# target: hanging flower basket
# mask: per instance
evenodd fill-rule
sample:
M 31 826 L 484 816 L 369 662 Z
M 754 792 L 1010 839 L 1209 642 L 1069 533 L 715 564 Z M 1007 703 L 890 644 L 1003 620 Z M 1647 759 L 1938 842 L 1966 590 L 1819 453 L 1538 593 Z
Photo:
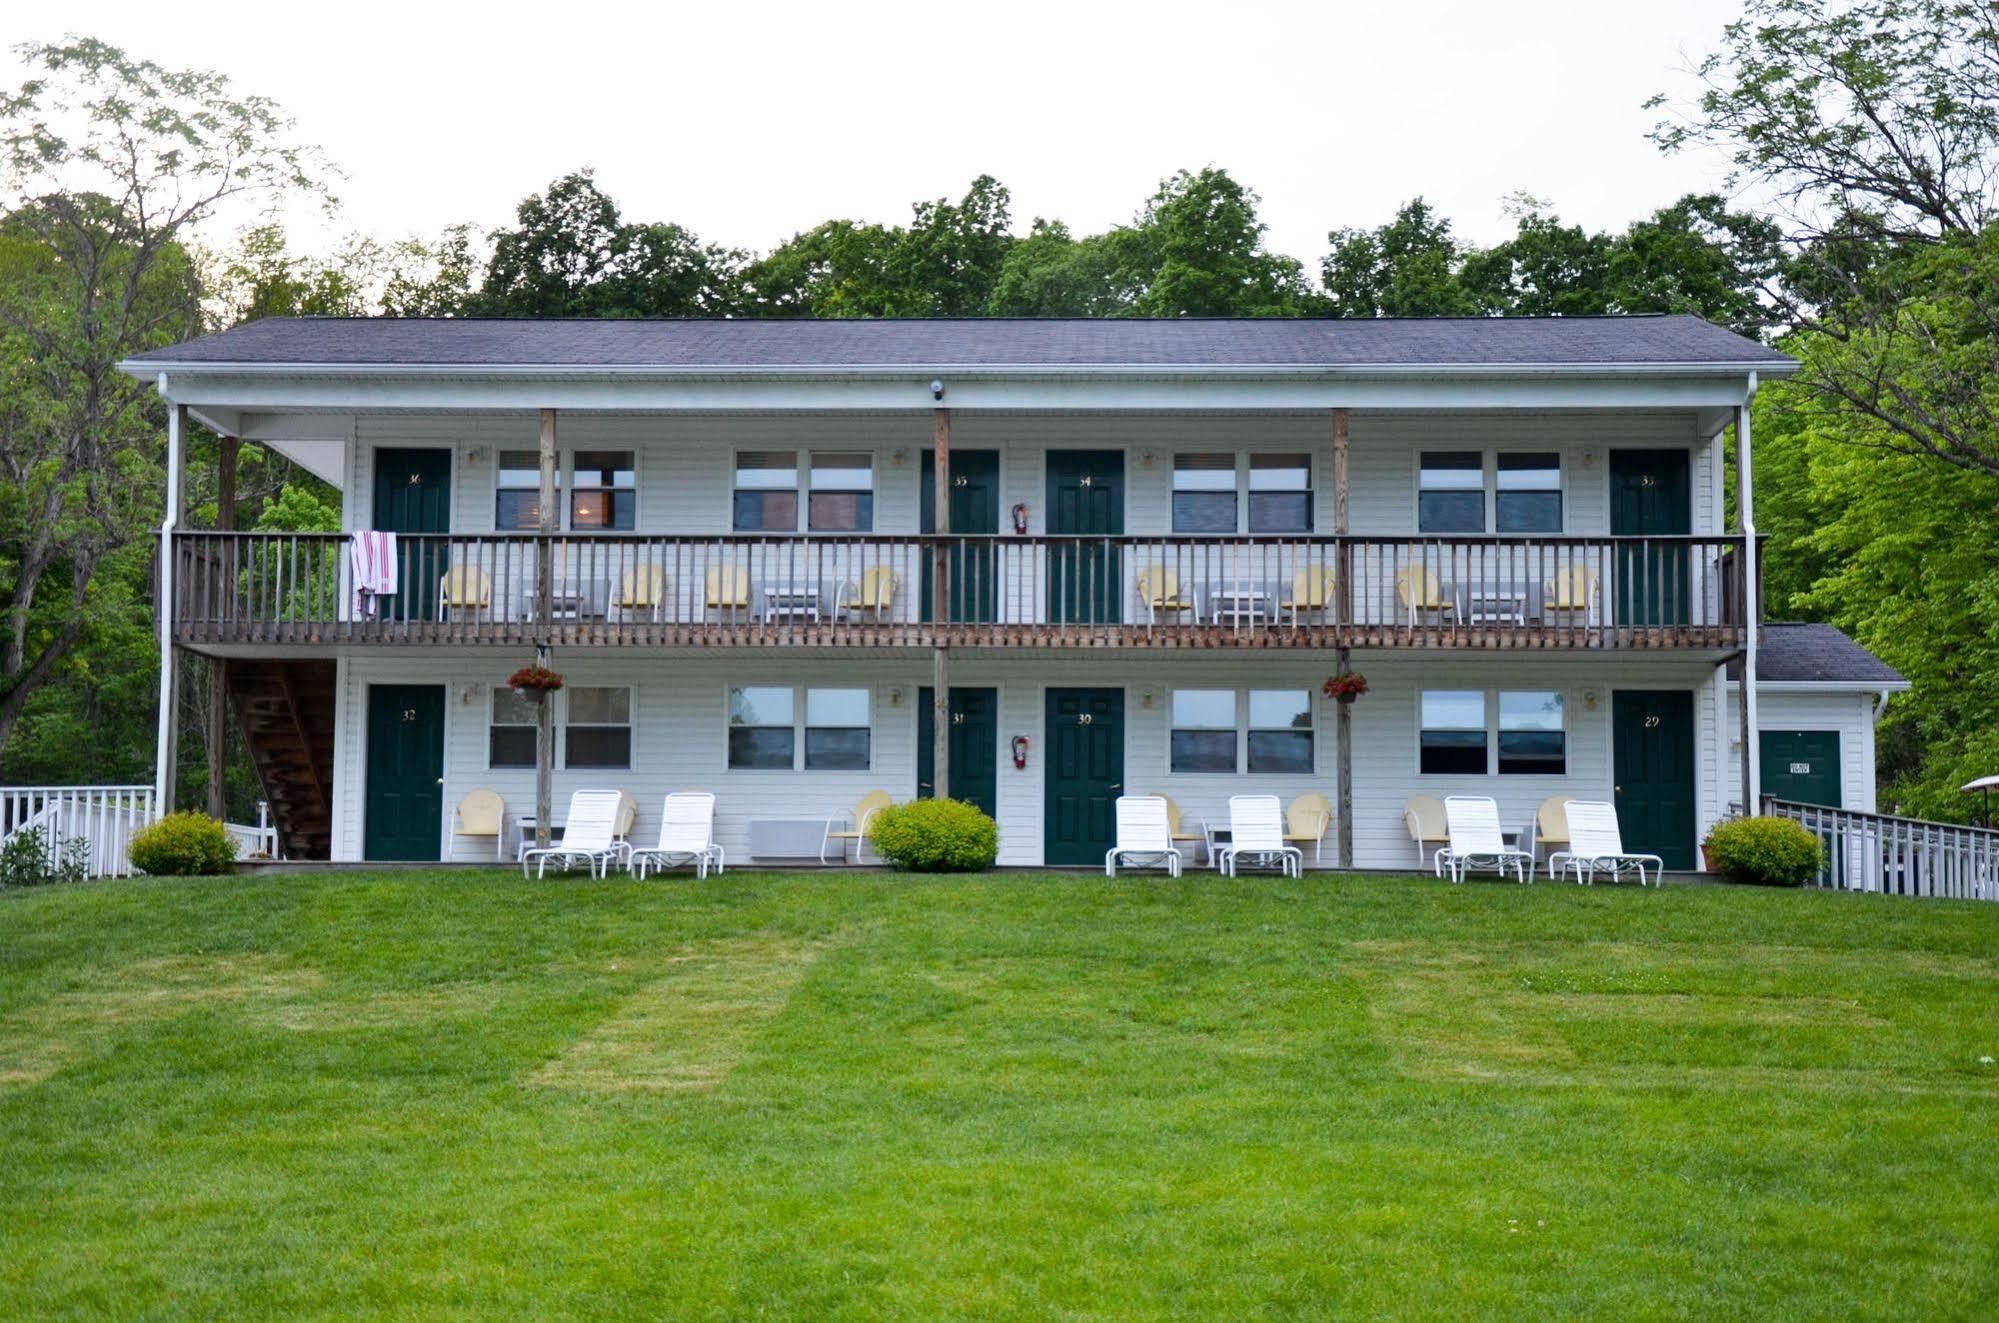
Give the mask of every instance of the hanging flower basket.
M 563 676 L 549 668 L 537 665 L 527 665 L 512 673 L 507 682 L 517 695 L 535 702 L 542 701 L 549 694 L 563 687 Z
M 1368 692 L 1368 685 L 1364 676 L 1356 672 L 1351 672 L 1330 677 L 1323 683 L 1322 692 L 1328 697 L 1343 703 L 1351 703 L 1360 696 Z

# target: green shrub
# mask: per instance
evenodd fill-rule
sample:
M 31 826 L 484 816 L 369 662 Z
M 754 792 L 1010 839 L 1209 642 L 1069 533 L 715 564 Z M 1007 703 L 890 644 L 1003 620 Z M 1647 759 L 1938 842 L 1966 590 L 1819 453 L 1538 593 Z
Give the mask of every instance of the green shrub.
M 42 827 L 17 831 L 0 844 L 0 889 L 80 881 L 87 875 L 88 843 L 80 838 L 69 838 L 59 848 L 53 847 Z
M 140 830 L 131 839 L 128 854 L 135 867 L 153 876 L 201 876 L 231 872 L 237 843 L 220 822 L 200 812 L 186 811 L 168 815 Z
M 997 826 L 993 819 L 968 802 L 945 799 L 925 799 L 892 806 L 876 814 L 870 821 L 868 836 L 877 852 L 903 869 L 921 872 L 976 872 L 992 867 L 997 853 Z
M 1726 820 L 1713 826 L 1706 841 L 1714 867 L 1731 882 L 1772 886 L 1801 886 L 1813 880 L 1820 868 L 1823 850 L 1817 837 L 1802 825 L 1789 819 L 1770 817 L 1751 817 Z

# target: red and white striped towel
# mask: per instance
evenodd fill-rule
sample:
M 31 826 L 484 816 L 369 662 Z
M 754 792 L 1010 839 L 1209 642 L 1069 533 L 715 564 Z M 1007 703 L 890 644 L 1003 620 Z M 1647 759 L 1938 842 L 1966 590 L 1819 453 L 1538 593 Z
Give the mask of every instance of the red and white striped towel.
M 350 549 L 352 613 L 355 619 L 372 619 L 377 615 L 379 597 L 396 594 L 398 586 L 396 536 L 395 532 L 364 530 L 350 534 Z

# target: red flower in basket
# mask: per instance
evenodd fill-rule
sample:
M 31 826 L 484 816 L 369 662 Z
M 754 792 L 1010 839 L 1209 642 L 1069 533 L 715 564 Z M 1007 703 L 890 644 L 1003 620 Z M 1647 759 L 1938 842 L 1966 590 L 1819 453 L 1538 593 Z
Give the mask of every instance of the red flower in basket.
M 1364 676 L 1356 672 L 1332 676 L 1327 679 L 1322 687 L 1325 696 L 1348 704 L 1368 691 L 1368 685 Z
M 560 674 L 548 668 L 532 664 L 520 668 L 509 677 L 507 684 L 523 697 L 540 698 L 563 687 L 563 678 Z

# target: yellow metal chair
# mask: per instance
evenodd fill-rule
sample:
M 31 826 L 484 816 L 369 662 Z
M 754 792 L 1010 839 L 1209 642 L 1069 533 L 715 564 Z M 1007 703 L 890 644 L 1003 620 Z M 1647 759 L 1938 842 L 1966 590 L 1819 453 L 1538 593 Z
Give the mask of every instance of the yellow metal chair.
M 1321 617 L 1336 604 L 1337 575 L 1331 567 L 1323 565 L 1310 565 L 1298 568 L 1293 575 L 1290 595 L 1279 603 L 1281 608 L 1295 618 L 1306 613 L 1318 613 Z
M 1193 611 L 1194 602 L 1182 596 L 1177 571 L 1163 566 L 1151 566 L 1138 570 L 1137 589 L 1140 603 L 1148 614 L 1148 620 L 1153 620 L 1163 613 L 1171 618 L 1177 613 Z
M 647 565 L 636 567 L 625 572 L 613 602 L 614 607 L 625 616 L 648 616 L 657 621 L 665 602 L 666 578 L 662 567 Z
M 1329 801 L 1321 794 L 1310 792 L 1292 800 L 1286 811 L 1286 843 L 1302 847 L 1307 844 L 1313 847 L 1315 865 L 1321 862 L 1323 842 L 1332 824 L 1332 810 Z
M 1170 796 L 1156 792 L 1152 792 L 1156 798 L 1165 802 L 1169 826 L 1169 833 L 1173 845 L 1177 848 L 1183 843 L 1205 848 L 1206 843 L 1205 832 L 1183 829 L 1181 809 Z
M 491 611 L 491 586 L 489 576 L 477 565 L 462 564 L 448 568 L 442 577 L 439 588 L 439 606 L 448 612 L 457 611 L 471 612 L 474 616 Z
M 1586 624 L 1593 626 L 1597 623 L 1597 602 L 1598 574 L 1588 566 L 1577 564 L 1564 567 L 1544 584 L 1543 612 L 1561 612 L 1582 613 Z
M 862 572 L 858 585 L 847 595 L 843 604 L 848 613 L 865 612 L 871 614 L 877 621 L 891 618 L 900 578 L 890 566 L 877 564 L 869 567 Z
M 864 848 L 871 819 L 882 810 L 892 806 L 893 801 L 886 791 L 876 790 L 867 793 L 858 803 L 852 817 L 853 830 L 833 831 L 834 818 L 827 819 L 819 861 L 824 865 L 833 862 L 826 857 L 827 851 L 834 842 L 839 842 L 842 854 L 841 862 L 845 861 L 845 848 L 848 841 L 855 842 L 855 864 L 863 862 Z
M 1423 861 L 1427 845 L 1447 845 L 1449 838 L 1447 819 L 1443 804 L 1433 796 L 1419 795 L 1410 798 L 1406 803 L 1402 820 L 1415 848 L 1418 868 Z M 1439 876 L 1443 875 L 1440 864 L 1432 854 L 1433 871 Z
M 504 800 L 497 792 L 486 788 L 470 791 L 457 806 L 453 831 L 454 836 L 477 837 L 490 837 L 494 839 L 496 858 L 504 859 L 505 813 Z
M 1434 571 L 1423 565 L 1410 565 L 1398 570 L 1396 576 L 1397 595 L 1409 614 L 1409 623 L 1413 626 L 1418 623 L 1419 613 L 1433 612 L 1441 619 L 1457 614 L 1455 600 L 1444 595 L 1441 582 Z
M 1525 847 L 1531 857 L 1542 846 L 1551 847 L 1551 852 L 1564 850 L 1569 846 L 1571 839 L 1566 809 L 1568 804 L 1577 800 L 1577 796 L 1569 793 L 1548 797 L 1539 807 L 1529 827 Z
M 705 578 L 706 590 L 705 602 L 708 609 L 718 613 L 729 613 L 733 619 L 736 612 L 746 612 L 750 606 L 751 584 L 748 569 L 739 565 L 717 565 L 708 567 Z

